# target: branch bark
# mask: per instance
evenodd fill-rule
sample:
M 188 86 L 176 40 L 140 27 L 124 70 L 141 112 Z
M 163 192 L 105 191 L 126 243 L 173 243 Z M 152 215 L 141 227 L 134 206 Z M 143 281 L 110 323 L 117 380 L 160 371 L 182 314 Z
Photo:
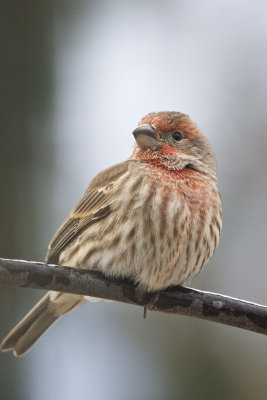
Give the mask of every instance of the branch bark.
M 267 335 L 267 307 L 242 300 L 222 295 L 179 286 L 169 288 L 163 291 L 155 293 L 142 293 L 132 284 L 126 281 L 110 280 L 97 271 L 81 270 L 38 262 L 34 262 L 0 258 L 0 285 L 16 286 L 26 288 L 42 289 L 79 294 L 90 296 L 142 306 L 149 310 L 190 316 L 233 326 Z

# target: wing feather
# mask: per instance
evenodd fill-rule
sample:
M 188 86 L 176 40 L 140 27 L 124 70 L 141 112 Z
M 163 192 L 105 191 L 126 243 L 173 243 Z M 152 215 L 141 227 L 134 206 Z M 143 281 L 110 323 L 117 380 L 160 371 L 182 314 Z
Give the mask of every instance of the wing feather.
M 124 162 L 113 166 L 99 173 L 93 180 L 80 200 L 74 208 L 69 217 L 58 230 L 52 239 L 49 245 L 46 261 L 50 263 L 58 263 L 60 253 L 84 230 L 92 224 L 96 223 L 109 215 L 112 211 L 112 205 L 116 198 L 115 194 L 116 184 L 123 175 L 127 173 L 129 165 L 129 161 Z

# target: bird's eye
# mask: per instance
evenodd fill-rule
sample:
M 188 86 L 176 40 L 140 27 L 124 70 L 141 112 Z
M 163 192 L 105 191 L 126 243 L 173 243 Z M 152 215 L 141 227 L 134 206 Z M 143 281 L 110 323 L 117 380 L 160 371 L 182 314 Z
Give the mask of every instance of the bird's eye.
M 172 136 L 175 141 L 181 141 L 183 137 L 182 138 L 182 133 L 178 131 L 176 132 L 174 132 Z

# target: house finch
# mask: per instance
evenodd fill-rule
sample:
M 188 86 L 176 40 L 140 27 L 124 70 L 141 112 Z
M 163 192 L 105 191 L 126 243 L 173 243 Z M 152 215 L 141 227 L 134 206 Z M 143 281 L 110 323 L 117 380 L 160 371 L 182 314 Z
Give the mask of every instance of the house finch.
M 177 112 L 161 112 L 147 114 L 133 132 L 136 142 L 133 152 L 128 159 L 101 172 L 94 178 L 83 196 L 50 242 L 46 262 L 82 269 L 98 269 L 107 277 L 130 278 L 144 291 L 157 291 L 172 285 L 182 284 L 193 279 L 212 255 L 218 243 L 222 223 L 221 212 L 221 201 L 217 186 L 215 158 L 210 145 L 195 123 L 187 115 Z M 13 350 L 15 355 L 22 355 L 56 319 L 63 314 L 86 302 L 87 298 L 83 296 L 49 291 L 7 336 L 1 344 L 1 350 Z

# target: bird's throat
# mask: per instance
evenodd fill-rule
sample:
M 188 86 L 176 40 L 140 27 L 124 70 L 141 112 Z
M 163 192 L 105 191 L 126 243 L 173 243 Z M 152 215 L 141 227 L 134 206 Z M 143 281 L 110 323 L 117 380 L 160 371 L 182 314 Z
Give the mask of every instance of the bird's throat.
M 144 167 L 145 174 L 149 176 L 160 185 L 166 186 L 190 195 L 190 197 L 194 197 L 196 192 L 206 193 L 208 176 L 194 169 L 188 168 L 188 164 L 183 163 L 179 169 L 179 163 L 176 164 L 172 163 L 164 153 L 157 151 L 142 151 L 137 148 L 135 148 L 130 158 L 140 161 Z
M 179 154 L 183 154 L 176 149 L 175 149 L 170 146 L 165 145 L 160 148 L 156 151 L 150 150 L 143 151 L 136 147 L 133 152 L 130 158 L 140 160 L 141 162 L 149 165 L 166 171 L 170 171 L 177 172 L 184 167 L 179 168 L 179 163 L 174 163 L 172 159 L 175 157 L 179 158 Z

